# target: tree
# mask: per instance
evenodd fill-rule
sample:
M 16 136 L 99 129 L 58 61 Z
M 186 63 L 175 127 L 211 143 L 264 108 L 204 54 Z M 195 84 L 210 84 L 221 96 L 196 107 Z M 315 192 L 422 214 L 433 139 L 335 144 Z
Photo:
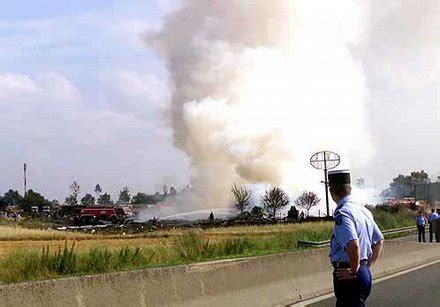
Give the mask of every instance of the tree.
M 6 202 L 5 204 L 4 199 L 1 195 L 0 197 L 0 208 L 3 210 L 6 206 Z
M 295 206 L 291 206 L 291 208 L 289 210 L 287 215 L 288 219 L 288 220 L 292 221 L 296 221 L 298 220 L 299 212 L 296 208 Z
M 414 171 L 407 175 L 406 176 L 401 174 L 394 178 L 393 179 L 388 188 L 382 191 L 381 195 L 385 197 L 394 197 L 398 198 L 409 197 L 415 197 L 415 190 L 417 185 L 422 184 L 431 183 L 428 174 L 423 170 L 421 171 Z
M 170 189 L 170 195 L 172 196 L 176 196 L 177 195 L 177 191 L 175 187 L 171 186 Z
M 34 206 L 38 206 L 40 210 L 44 205 L 48 205 L 51 203 L 47 200 L 46 200 L 44 196 L 30 189 L 31 190 L 28 190 L 25 197 L 23 197 L 20 207 L 23 211 L 27 212 L 31 212 L 31 207 Z
M 168 187 L 165 183 L 165 185 L 163 185 L 163 194 L 164 196 L 168 195 L 168 191 L 169 191 Z
M 261 205 L 262 203 L 264 209 L 270 217 L 274 220 L 276 219 L 276 213 L 282 208 L 289 204 L 289 199 L 287 195 L 281 188 L 275 187 L 271 189 L 266 191 L 262 199 L 261 200 Z
M 146 204 L 148 200 L 148 198 L 147 194 L 139 192 L 137 194 L 132 197 L 131 202 L 133 204 Z
M 94 193 L 95 191 L 96 198 L 98 198 L 102 192 L 102 189 L 100 185 L 98 184 L 97 183 L 94 189 Z
M 103 193 L 105 194 L 102 194 L 98 197 L 97 202 L 100 205 L 109 205 L 113 204 L 113 200 L 112 202 L 111 197 L 108 193 Z
M 22 197 L 18 192 L 11 189 L 4 194 L 3 198 L 3 202 L 5 206 L 17 206 L 21 204 L 23 198 Z
M 257 219 L 262 219 L 264 216 L 264 211 L 262 207 L 258 206 L 254 206 L 251 211 L 251 217 Z
M 95 204 L 95 199 L 91 194 L 87 193 L 81 200 L 81 204 L 85 206 L 90 206 Z
M 77 199 L 72 195 L 70 195 L 65 198 L 65 204 L 68 205 L 73 206 L 78 204 Z
M 131 196 L 128 187 L 126 186 L 120 191 L 119 196 L 119 201 L 123 203 L 129 203 L 131 198 Z
M 78 203 L 78 196 L 80 192 L 80 188 L 79 184 L 75 181 L 69 186 L 70 194 L 66 199 L 65 202 L 69 205 L 77 205 Z
M 318 205 L 321 200 L 320 199 L 317 195 L 316 193 L 309 191 L 305 191 L 301 193 L 301 195 L 295 200 L 295 204 L 301 208 L 305 209 L 307 212 L 307 216 L 309 216 L 310 209 L 313 207 Z
M 239 186 L 234 183 L 232 186 L 231 191 L 233 194 L 235 200 L 235 204 L 236 208 L 240 210 L 240 215 L 243 215 L 244 212 L 247 206 L 248 207 L 249 206 L 249 202 L 251 198 L 251 191 L 243 186 Z

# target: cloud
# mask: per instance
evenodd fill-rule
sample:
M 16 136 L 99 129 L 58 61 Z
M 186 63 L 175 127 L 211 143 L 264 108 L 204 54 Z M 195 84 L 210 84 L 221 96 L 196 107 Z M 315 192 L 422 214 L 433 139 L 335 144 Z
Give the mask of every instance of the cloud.
M 134 191 L 153 191 L 155 181 L 172 174 L 182 186 L 185 182 L 183 174 L 184 157 L 173 150 L 170 144 L 170 135 L 155 118 L 160 118 L 155 108 L 150 110 L 149 120 L 136 115 L 136 109 L 129 112 L 122 112 L 110 104 L 92 105 L 85 97 L 80 89 L 62 74 L 51 72 L 33 78 L 26 75 L 10 73 L 0 74 L 0 107 L 2 111 L 0 115 L 2 145 L 0 149 L 0 171 L 4 174 L 0 178 L 0 189 L 5 190 L 11 187 L 20 189 L 20 174 L 21 164 L 25 162 L 29 164 L 29 187 L 45 193 L 49 197 L 56 197 L 63 200 L 70 182 L 77 179 L 85 192 L 90 191 L 96 182 L 100 182 L 108 192 L 116 196 L 121 186 L 128 185 Z M 129 84 L 131 79 L 136 98 L 127 94 L 133 91 L 121 91 L 113 100 L 121 106 L 127 101 L 143 98 L 139 105 L 143 104 L 148 105 L 148 100 L 154 105 L 160 103 L 149 99 L 162 96 L 148 96 L 140 84 L 143 79 L 136 74 L 116 74 Z M 102 85 L 100 89 L 104 96 L 112 96 L 110 87 Z
M 129 113 L 142 118 L 151 118 L 160 114 L 169 100 L 169 90 L 166 80 L 160 79 L 156 76 L 148 73 L 142 73 L 135 71 L 113 71 L 100 74 L 101 78 L 102 86 L 108 89 L 105 94 L 104 99 L 107 105 L 112 109 L 122 113 Z
M 33 79 L 26 75 L 11 73 L 4 73 L 0 74 L 0 106 L 11 112 L 18 113 L 24 113 L 49 112 L 54 113 L 58 111 L 62 112 L 69 108 L 71 108 L 80 103 L 82 98 L 79 89 L 66 79 L 63 75 L 53 72 L 42 74 Z

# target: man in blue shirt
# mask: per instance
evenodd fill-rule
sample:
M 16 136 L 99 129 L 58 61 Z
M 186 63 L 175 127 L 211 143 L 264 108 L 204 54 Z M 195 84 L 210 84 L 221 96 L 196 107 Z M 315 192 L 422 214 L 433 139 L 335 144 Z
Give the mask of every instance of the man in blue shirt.
M 428 215 L 429 229 L 429 242 L 433 242 L 433 223 L 438 217 L 438 215 L 435 209 L 431 209 L 431 212 L 429 216 Z
M 425 235 L 425 231 L 426 219 L 423 215 L 423 211 L 419 211 L 416 217 L 416 223 L 418 231 L 418 242 L 422 242 L 422 238 L 424 243 L 425 241 L 426 243 Z
M 330 171 L 328 174 L 328 181 L 332 198 L 337 204 L 334 214 L 335 225 L 330 246 L 330 258 L 334 268 L 333 276 L 334 290 L 337 301 L 336 306 L 365 306 L 365 302 L 371 291 L 372 279 L 370 269 L 379 257 L 383 246 L 383 236 L 370 211 L 355 201 L 351 195 L 350 174 L 348 170 Z

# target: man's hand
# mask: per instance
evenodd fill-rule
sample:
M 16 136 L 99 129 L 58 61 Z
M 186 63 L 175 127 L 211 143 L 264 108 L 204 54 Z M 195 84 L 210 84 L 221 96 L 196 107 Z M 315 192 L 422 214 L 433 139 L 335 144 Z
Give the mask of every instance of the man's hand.
M 360 254 L 359 241 L 357 240 L 352 240 L 350 241 L 349 241 L 346 247 L 346 250 L 349 260 L 351 272 L 357 273 L 356 272 L 358 271 L 360 264 Z
M 335 273 L 335 274 L 339 281 L 340 280 L 351 280 L 356 278 L 358 276 L 355 274 L 353 274 L 350 268 L 338 268 Z
M 372 246 L 372 255 L 368 262 L 367 266 L 370 268 L 374 265 L 378 258 L 379 258 L 382 251 L 383 245 L 384 240 L 381 240 Z

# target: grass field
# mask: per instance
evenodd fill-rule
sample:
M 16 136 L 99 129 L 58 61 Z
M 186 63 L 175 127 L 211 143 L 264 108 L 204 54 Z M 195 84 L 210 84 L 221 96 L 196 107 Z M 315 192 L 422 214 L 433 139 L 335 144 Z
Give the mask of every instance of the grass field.
M 271 253 L 288 252 L 298 249 L 298 240 L 320 241 L 329 239 L 333 226 L 333 222 L 311 222 L 299 224 L 276 224 L 272 225 L 224 227 L 204 229 L 198 228 L 180 228 L 126 235 L 121 234 L 111 235 L 31 229 L 8 225 L 0 225 L 0 283 L 7 283 L 72 275 L 107 272 L 120 270 L 179 264 L 228 258 L 253 256 Z M 381 229 L 387 229 L 414 225 L 414 214 L 405 210 L 397 213 L 375 212 L 375 217 Z
M 169 246 L 174 239 L 191 232 L 195 234 L 202 239 L 208 240 L 211 242 L 217 242 L 232 238 L 248 237 L 256 240 L 265 238 L 269 238 L 279 234 L 295 233 L 299 239 L 312 239 L 328 238 L 332 225 L 331 221 L 325 223 L 283 224 L 255 226 L 245 226 L 222 228 L 200 229 L 202 228 L 188 229 L 184 229 L 180 228 L 128 235 L 113 235 L 91 234 L 72 232 L 63 232 L 51 230 L 42 230 L 28 229 L 10 226 L 0 226 L 0 259 L 5 256 L 17 250 L 40 251 L 45 245 L 54 248 L 63 245 L 65 240 L 76 241 L 76 251 L 83 251 L 93 247 L 107 247 L 110 249 L 115 249 L 126 246 L 131 247 L 145 247 Z

